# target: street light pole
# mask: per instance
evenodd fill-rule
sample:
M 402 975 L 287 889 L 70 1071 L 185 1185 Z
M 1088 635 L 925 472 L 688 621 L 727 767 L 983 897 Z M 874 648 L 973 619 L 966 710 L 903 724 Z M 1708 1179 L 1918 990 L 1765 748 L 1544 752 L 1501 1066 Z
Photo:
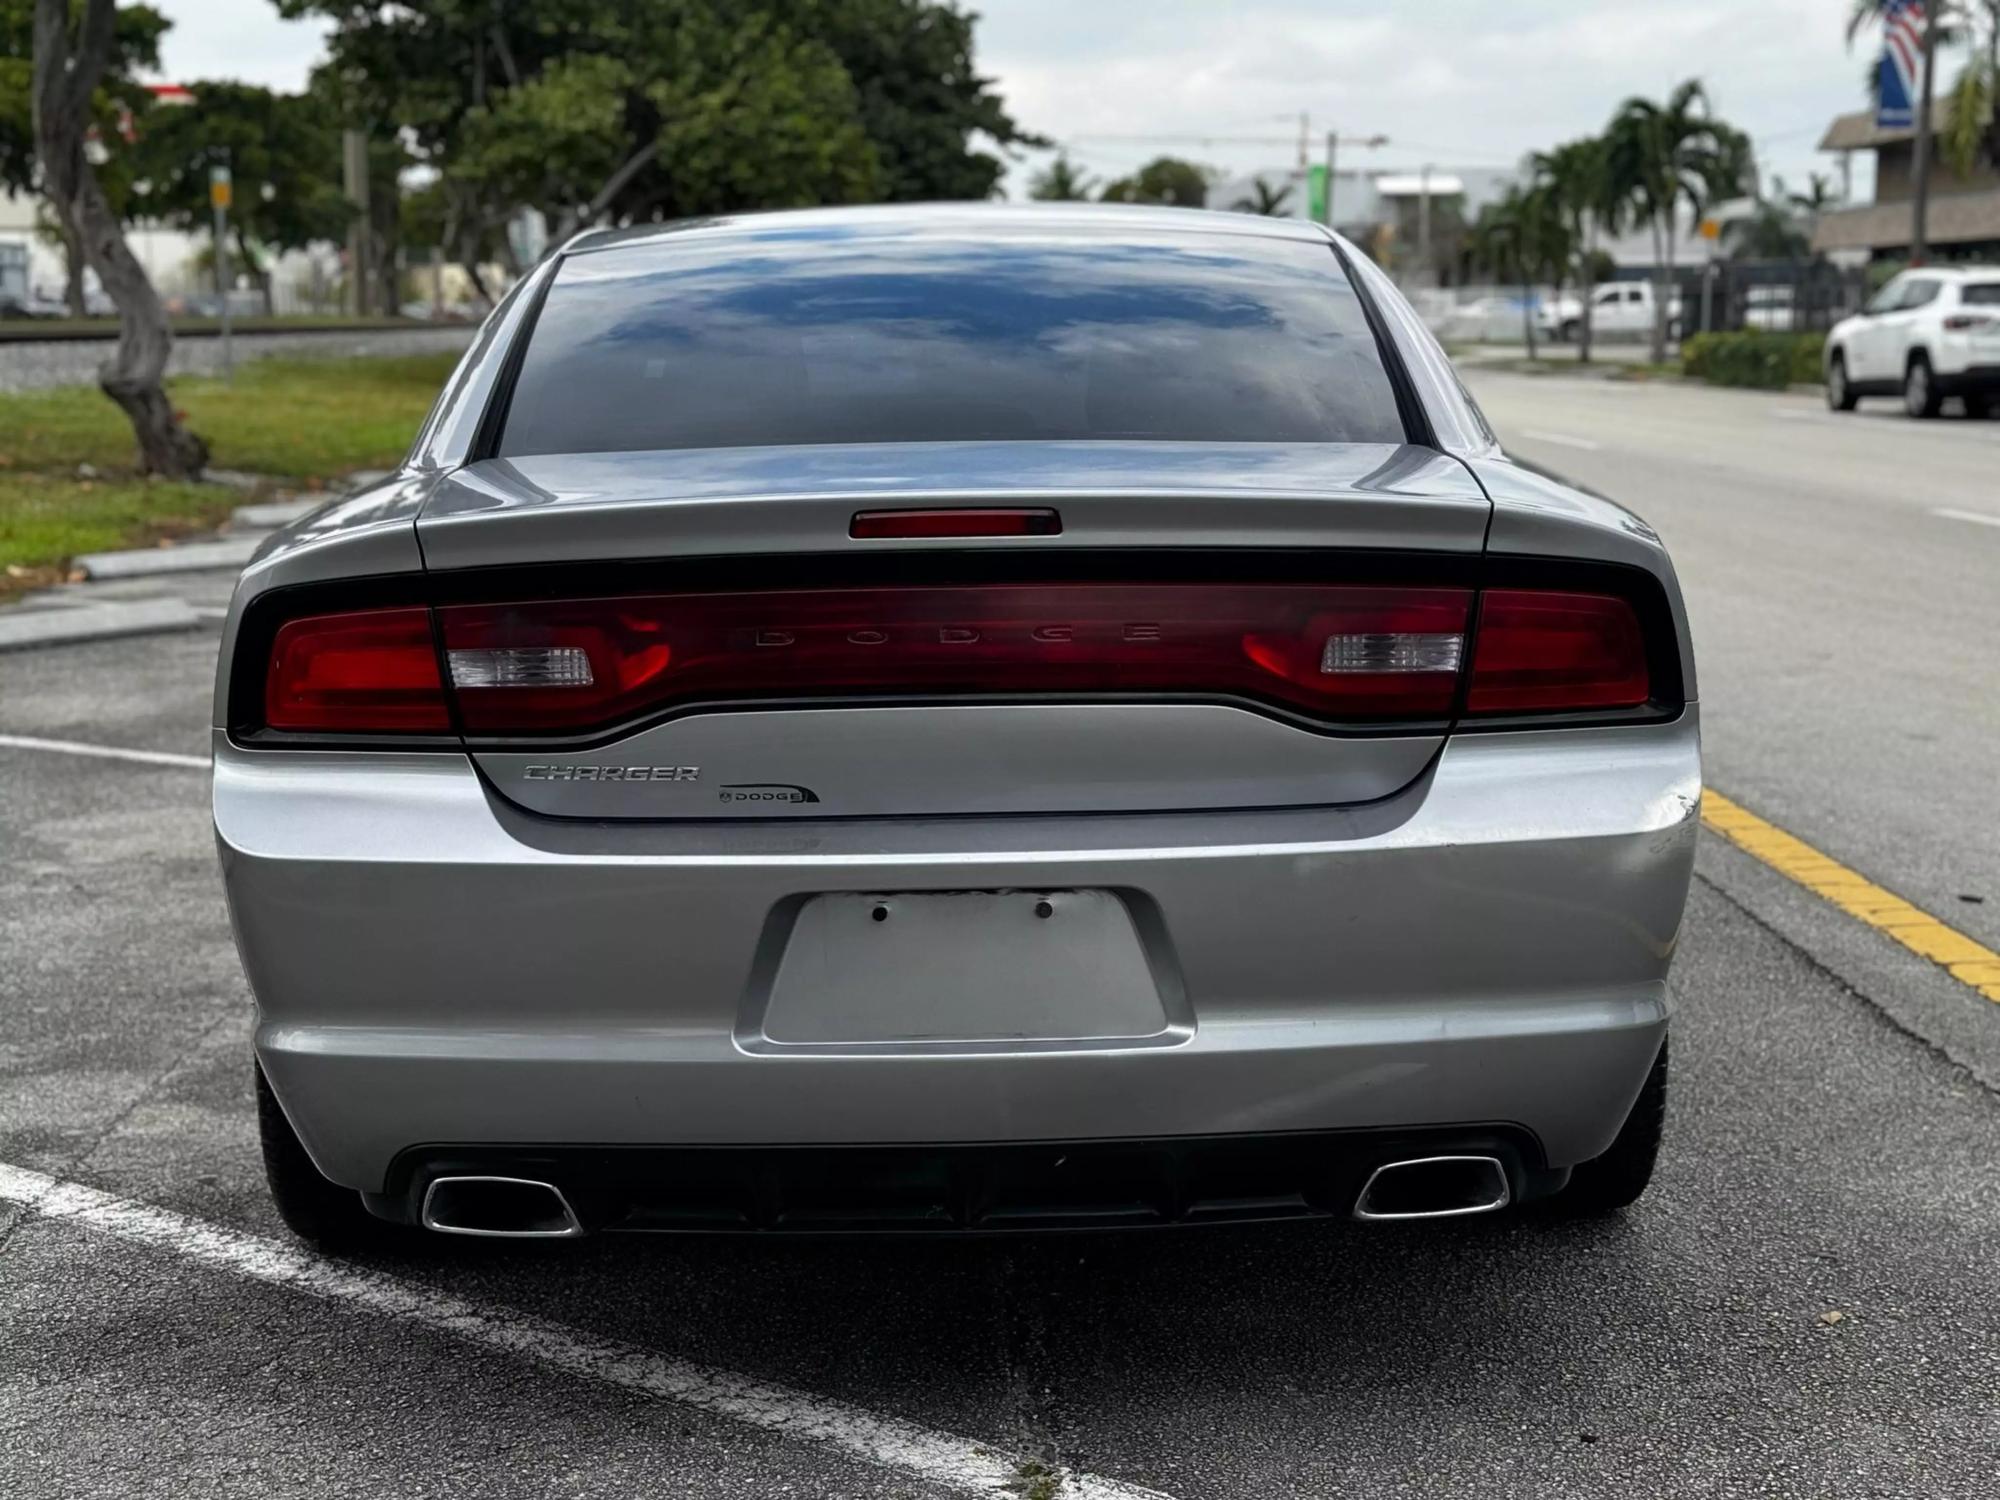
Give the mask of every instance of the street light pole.
M 1336 163 L 1338 139 L 1338 130 L 1329 130 L 1326 135 L 1325 154 L 1326 185 L 1323 209 L 1323 223 L 1331 229 L 1336 223 L 1335 205 L 1336 185 Z
M 1926 4 L 1923 46 L 1923 78 L 1920 104 L 1916 113 L 1913 172 L 1914 179 L 1911 266 L 1923 266 L 1928 258 L 1927 219 L 1931 162 L 1931 132 L 1935 66 L 1938 35 L 1938 15 L 1943 3 Z

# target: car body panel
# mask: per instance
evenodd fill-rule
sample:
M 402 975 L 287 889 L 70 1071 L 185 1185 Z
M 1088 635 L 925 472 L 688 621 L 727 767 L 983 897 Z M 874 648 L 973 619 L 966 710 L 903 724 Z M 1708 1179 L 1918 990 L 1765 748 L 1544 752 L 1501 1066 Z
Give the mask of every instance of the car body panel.
M 508 809 L 460 755 L 246 751 L 217 734 L 215 808 L 226 890 L 260 1015 L 258 1052 L 303 1141 L 333 1180 L 374 1190 L 398 1151 L 417 1143 L 750 1143 L 1034 1140 L 1509 1120 L 1533 1132 L 1556 1167 L 1592 1157 L 1610 1143 L 1656 1052 L 1694 846 L 1700 790 L 1697 718 L 1692 708 L 1671 725 L 1460 736 L 1399 796 L 1355 809 L 1123 817 L 870 820 L 743 824 L 550 822 Z M 1170 1046 L 1113 1041 L 814 1051 L 741 1040 L 772 913 L 803 893 L 1049 889 L 1132 891 L 1157 911 L 1192 1023 Z
M 844 550 L 869 553 L 936 548 L 922 539 L 851 541 L 847 532 L 856 509 L 940 504 L 1054 506 L 1062 515 L 1060 536 L 977 539 L 979 548 L 1074 549 L 1172 545 L 1403 548 L 1475 553 L 1482 545 L 1489 505 L 1476 480 L 1451 458 L 1411 445 L 1062 442 L 889 444 L 594 454 L 475 462 L 441 482 L 417 523 L 427 565 L 439 571 L 538 563 Z

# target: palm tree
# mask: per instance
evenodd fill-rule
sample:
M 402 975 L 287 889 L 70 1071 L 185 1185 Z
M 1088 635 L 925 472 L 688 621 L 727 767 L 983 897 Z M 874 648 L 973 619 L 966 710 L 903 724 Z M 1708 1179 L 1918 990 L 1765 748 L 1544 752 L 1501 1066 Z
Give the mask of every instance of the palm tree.
M 1727 225 L 1723 241 L 1732 259 L 1785 260 L 1803 260 L 1810 252 L 1810 236 L 1799 222 L 1800 206 L 1811 200 L 1786 192 L 1782 177 L 1773 177 L 1771 194 L 1759 196 L 1752 215 Z
M 1545 277 L 1555 281 L 1558 290 L 1575 248 L 1560 202 L 1546 184 L 1532 187 L 1511 186 L 1499 201 L 1484 205 L 1467 238 L 1472 259 L 1487 268 L 1499 279 L 1520 285 L 1527 355 L 1531 360 L 1537 356 L 1534 288 Z
M 1715 198 L 1740 192 L 1750 165 L 1748 138 L 1711 115 L 1705 90 L 1698 80 L 1688 80 L 1677 87 L 1664 104 L 1641 98 L 1628 99 L 1613 118 L 1606 142 L 1613 189 L 1650 228 L 1655 252 L 1655 320 L 1651 352 L 1654 363 L 1665 362 L 1676 241 L 1675 212 L 1684 201 L 1697 221 Z
M 1293 192 L 1293 185 L 1287 184 L 1275 190 L 1260 177 L 1252 180 L 1253 195 L 1240 198 L 1231 206 L 1234 211 L 1266 216 L 1286 216 L 1289 212 L 1289 201 Z
M 1030 180 L 1029 198 L 1045 201 L 1077 201 L 1089 198 L 1096 184 L 1063 152 L 1059 152 L 1053 161 Z
M 1937 44 L 1940 51 L 1969 40 L 1972 53 L 1945 94 L 1944 124 L 1937 136 L 1939 158 L 1960 178 L 1976 173 L 1981 154 L 2000 162 L 2000 110 L 1996 110 L 1996 98 L 2000 98 L 2000 0 L 1939 0 Z M 1850 48 L 1863 31 L 1881 19 L 1881 0 L 1851 0 L 1845 35 Z M 1879 70 L 1872 60 L 1865 75 L 1870 98 L 1879 97 Z
M 1529 178 L 1552 193 L 1566 229 L 1575 276 L 1580 289 L 1579 362 L 1588 363 L 1591 357 L 1591 304 L 1600 256 L 1596 242 L 1599 232 L 1614 235 L 1623 231 L 1626 205 L 1612 189 L 1606 144 L 1602 138 L 1585 137 L 1529 157 Z

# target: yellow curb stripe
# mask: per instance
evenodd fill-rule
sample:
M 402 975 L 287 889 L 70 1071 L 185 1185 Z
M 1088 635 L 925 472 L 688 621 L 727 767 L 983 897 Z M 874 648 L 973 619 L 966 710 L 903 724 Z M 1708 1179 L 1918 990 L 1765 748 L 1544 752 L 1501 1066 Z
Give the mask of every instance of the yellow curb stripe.
M 1990 1000 L 2000 1002 L 2000 954 L 1810 846 L 1710 788 L 1703 789 L 1702 820 L 1708 828 L 1853 917 L 1881 931 L 1916 954 L 1942 966 L 1948 974 Z

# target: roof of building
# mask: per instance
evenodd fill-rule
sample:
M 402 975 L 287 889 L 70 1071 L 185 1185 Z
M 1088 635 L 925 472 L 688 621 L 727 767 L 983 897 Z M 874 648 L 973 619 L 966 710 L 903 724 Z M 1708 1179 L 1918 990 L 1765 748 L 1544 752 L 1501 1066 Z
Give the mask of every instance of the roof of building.
M 1829 211 L 1821 215 L 1813 231 L 1812 248 L 1816 251 L 1883 249 L 1910 244 L 1912 237 L 1912 204 L 1906 200 Z M 1938 195 L 1930 199 L 1926 236 L 1933 245 L 2000 241 L 2000 188 L 1981 191 Z
M 1915 131 L 1911 128 L 1883 129 L 1876 124 L 1876 110 L 1868 109 L 1837 116 L 1828 126 L 1818 145 L 1818 150 L 1834 152 L 1874 149 L 1884 145 L 1913 140 Z M 1933 133 L 1943 130 L 1949 118 L 1949 99 L 1934 102 L 1931 115 Z

